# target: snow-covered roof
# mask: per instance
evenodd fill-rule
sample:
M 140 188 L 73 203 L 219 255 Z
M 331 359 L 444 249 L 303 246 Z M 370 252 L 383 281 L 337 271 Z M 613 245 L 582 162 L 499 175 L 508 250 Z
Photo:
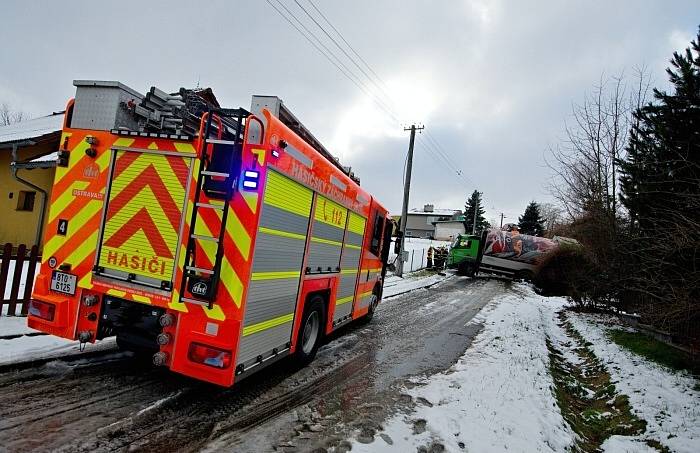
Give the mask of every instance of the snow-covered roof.
M 16 162 L 12 162 L 11 165 L 17 168 L 31 169 L 34 168 L 51 168 L 56 167 L 58 160 L 58 151 L 46 154 L 27 161 Z
M 30 162 L 34 163 L 43 162 L 48 162 L 57 161 L 58 159 L 58 152 L 56 151 L 36 158 L 29 161 Z
M 65 112 L 59 112 L 50 115 L 33 119 L 23 121 L 5 126 L 0 126 L 0 143 L 8 143 L 26 140 L 36 139 L 46 135 L 61 131 Z
M 461 211 L 458 209 L 451 209 L 435 208 L 431 211 L 426 212 L 423 208 L 413 208 L 408 211 L 408 214 L 415 215 L 438 216 L 452 216 L 456 212 Z

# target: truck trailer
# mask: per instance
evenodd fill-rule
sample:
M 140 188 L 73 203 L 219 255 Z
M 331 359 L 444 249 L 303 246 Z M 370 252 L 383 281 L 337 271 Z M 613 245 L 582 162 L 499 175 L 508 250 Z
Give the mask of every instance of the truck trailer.
M 381 300 L 392 226 L 386 209 L 359 185 L 359 179 L 338 161 L 276 96 L 253 96 L 250 109 L 221 107 L 210 88 L 167 93 L 154 87 L 144 95 L 118 82 L 77 80 L 75 97 L 67 105 L 47 223 L 41 266 L 29 306 L 28 326 L 46 333 L 87 343 L 114 336 L 120 348 L 151 354 L 154 364 L 197 379 L 226 387 L 289 355 L 302 364 L 312 361 L 323 337 L 358 318 L 370 319 Z
M 452 245 L 448 257 L 448 267 L 456 269 L 460 275 L 474 276 L 480 273 L 493 274 L 518 279 L 531 279 L 535 274 L 537 267 L 548 254 L 559 248 L 561 243 L 577 243 L 573 239 L 557 237 L 551 239 L 521 234 L 516 230 L 508 231 L 492 228 L 484 231 L 479 235 L 459 235 Z

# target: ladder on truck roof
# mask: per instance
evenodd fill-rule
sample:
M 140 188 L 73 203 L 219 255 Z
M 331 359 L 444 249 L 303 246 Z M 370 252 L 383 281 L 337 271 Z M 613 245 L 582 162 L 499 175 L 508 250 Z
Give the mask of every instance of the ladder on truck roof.
M 195 190 L 193 207 L 185 257 L 184 273 L 180 291 L 180 300 L 184 302 L 213 307 L 214 299 L 220 279 L 221 266 L 224 252 L 224 242 L 229 204 L 234 192 L 238 177 L 243 142 L 244 120 L 250 112 L 240 109 L 212 109 L 207 113 L 199 155 L 200 163 Z M 219 232 L 211 231 L 211 235 L 196 234 L 197 221 L 202 221 L 200 211 L 204 210 L 217 210 L 222 211 Z M 203 243 L 216 243 L 216 251 L 213 267 L 202 267 L 197 265 L 197 245 Z M 203 201 L 203 193 L 209 200 L 223 200 L 222 204 Z M 236 124 L 232 134 L 228 131 L 232 118 Z M 210 138 L 213 131 L 216 138 Z M 186 291 L 193 297 L 186 297 Z

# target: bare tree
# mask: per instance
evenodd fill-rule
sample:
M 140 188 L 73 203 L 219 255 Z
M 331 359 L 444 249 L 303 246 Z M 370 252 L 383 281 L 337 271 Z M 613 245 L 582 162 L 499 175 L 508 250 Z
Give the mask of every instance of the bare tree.
M 23 120 L 25 115 L 22 111 L 13 111 L 7 103 L 2 103 L 0 106 L 0 126 L 4 126 L 19 122 Z
M 557 205 L 553 203 L 541 203 L 539 206 L 541 215 L 544 220 L 544 225 L 545 235 L 550 236 L 555 229 L 563 223 L 563 216 L 564 212 L 562 208 Z
M 635 84 L 633 89 L 629 89 L 624 73 L 608 78 L 601 76 L 599 83 L 593 88 L 592 92 L 586 94 L 581 104 L 573 104 L 572 109 L 572 121 L 565 124 L 565 140 L 561 143 L 551 147 L 546 161 L 554 176 L 549 188 L 551 193 L 562 206 L 572 222 L 585 214 L 609 219 L 610 225 L 614 227 L 618 214 L 618 160 L 623 158 L 628 139 L 628 132 L 633 121 L 632 112 L 636 107 L 645 103 L 650 82 L 645 68 L 635 68 Z

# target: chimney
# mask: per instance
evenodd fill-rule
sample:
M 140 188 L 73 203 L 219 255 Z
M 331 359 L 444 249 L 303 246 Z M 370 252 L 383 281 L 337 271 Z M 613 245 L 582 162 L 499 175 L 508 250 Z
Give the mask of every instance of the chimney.
M 433 212 L 434 210 L 434 205 L 432 204 L 425 204 L 424 207 L 424 212 Z

